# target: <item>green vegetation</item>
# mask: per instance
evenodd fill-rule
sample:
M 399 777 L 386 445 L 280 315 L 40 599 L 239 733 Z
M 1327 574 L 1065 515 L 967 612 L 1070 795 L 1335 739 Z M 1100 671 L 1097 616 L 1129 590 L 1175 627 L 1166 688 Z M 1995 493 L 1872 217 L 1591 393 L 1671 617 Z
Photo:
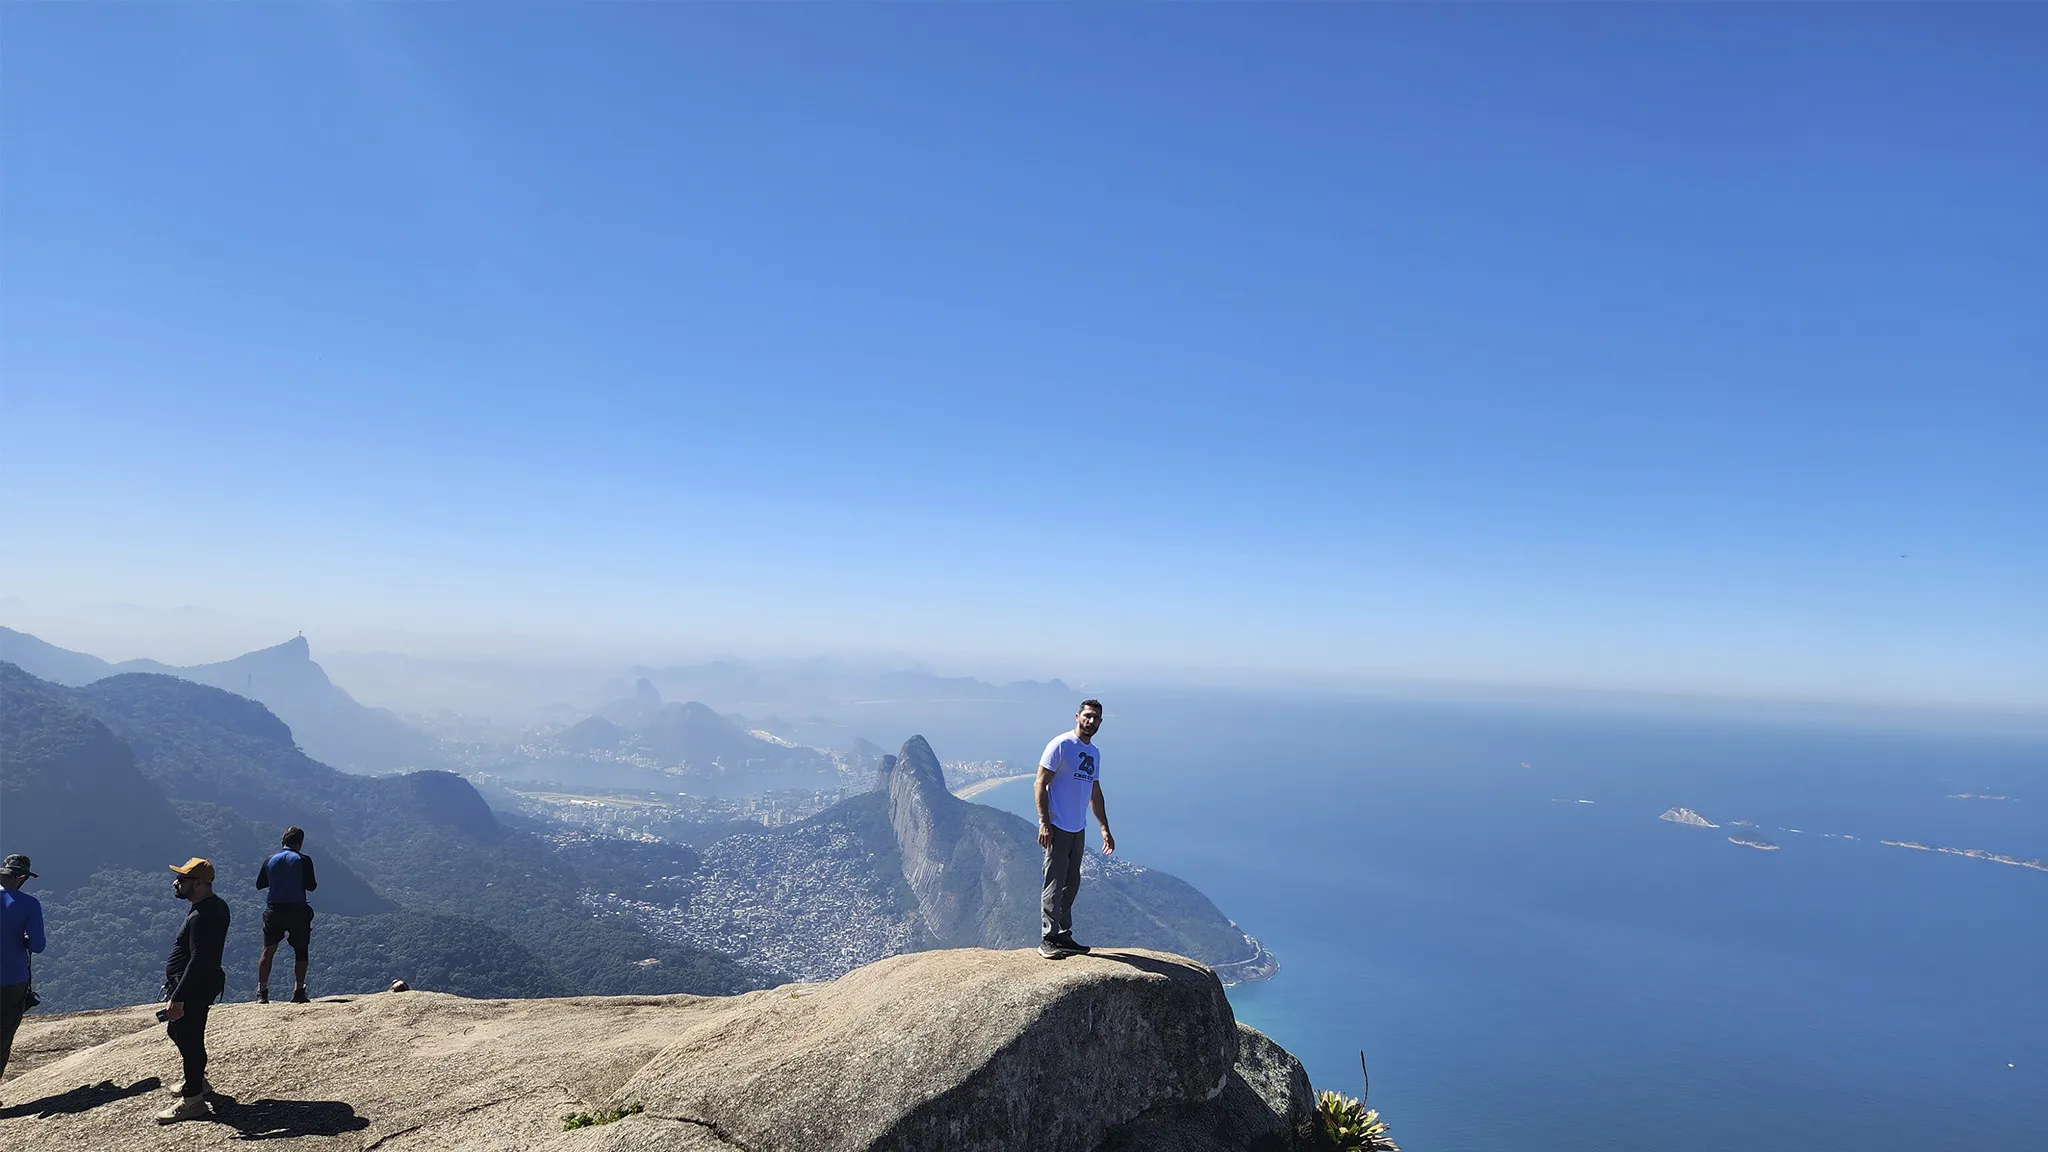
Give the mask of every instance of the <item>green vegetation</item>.
M 1361 1071 L 1364 1081 L 1360 1098 L 1353 1098 L 1334 1091 L 1319 1091 L 1316 1096 L 1316 1113 L 1325 1133 L 1340 1152 L 1399 1152 L 1399 1147 L 1387 1133 L 1387 1127 L 1376 1111 L 1367 1107 L 1366 1101 L 1369 1094 L 1369 1077 L 1366 1073 L 1364 1055 L 1360 1052 Z
M 1375 1110 L 1367 1108 L 1363 1100 L 1327 1090 L 1317 1093 L 1316 1111 L 1326 1133 L 1341 1152 L 1399 1152 L 1398 1145 L 1388 1136 L 1386 1126 Z
M 182 907 L 170 898 L 167 864 L 198 854 L 214 860 L 234 918 L 225 960 L 232 1000 L 252 995 L 263 901 L 252 885 L 256 869 L 287 823 L 303 827 L 320 870 L 311 982 L 319 992 L 369 992 L 401 977 L 414 987 L 491 997 L 579 994 L 729 994 L 781 982 L 718 953 L 662 942 L 622 918 L 593 912 L 579 896 L 596 885 L 544 839 L 500 826 L 469 783 L 442 771 L 370 778 L 342 773 L 305 756 L 285 726 L 260 705 L 220 690 L 162 675 L 122 674 L 79 689 L 62 688 L 0 664 L 6 723 L 0 725 L 0 775 L 13 849 L 36 856 L 52 949 L 38 964 L 38 987 L 51 1011 L 153 1001 Z M 585 862 L 612 881 L 625 861 L 593 852 Z
M 573 1113 L 562 1116 L 563 1131 L 567 1131 L 617 1122 L 627 1116 L 644 1112 L 644 1105 L 637 1101 L 622 1109 L 618 1108 L 607 1109 L 594 1113 Z
M 253 878 L 284 825 L 302 826 L 319 871 L 310 984 L 318 994 L 369 993 L 400 979 L 417 988 L 475 996 L 731 994 L 781 983 L 781 976 L 723 954 L 658 938 L 630 918 L 585 901 L 591 892 L 672 907 L 687 904 L 702 881 L 704 852 L 689 845 L 588 837 L 555 842 L 496 817 L 477 790 L 460 777 L 436 770 L 372 777 L 342 773 L 305 755 L 288 728 L 259 703 L 171 676 L 133 672 L 66 689 L 0 663 L 0 792 L 14 849 L 37 858 L 52 948 L 38 964 L 38 988 L 53 1011 L 152 1001 L 182 909 L 170 896 L 166 865 L 196 854 L 213 860 L 234 918 L 226 954 L 229 1001 L 252 997 L 263 904 Z M 920 737 L 902 768 L 929 785 L 940 902 L 965 913 L 949 919 L 944 940 L 918 935 L 911 947 L 1019 943 L 1037 937 L 1040 855 L 1028 822 L 947 794 L 937 759 Z M 1097 860 L 1076 912 L 1093 937 L 1193 956 L 1211 964 L 1245 959 L 1245 939 L 1201 892 L 1165 873 Z M 744 843 L 726 844 L 719 827 L 694 825 L 729 872 L 744 876 L 773 865 L 815 823 L 845 830 L 854 840 L 842 864 L 869 872 L 904 917 L 916 914 L 886 791 L 856 796 L 794 828 L 771 831 L 744 822 Z
M 312 988 L 316 995 L 378 993 L 399 977 L 413 987 L 483 998 L 569 995 L 571 986 L 502 933 L 472 918 L 405 910 L 364 916 L 317 915 L 314 926 Z M 96 873 L 88 883 L 44 900 L 50 949 L 37 959 L 37 985 L 46 1011 L 71 1011 L 158 1000 L 164 961 L 187 906 L 172 898 L 167 873 L 111 869 Z M 253 998 L 263 902 L 259 892 L 222 889 L 233 916 L 223 961 L 229 978 L 225 1001 L 244 1001 Z
M 661 904 L 676 904 L 688 899 L 689 879 L 701 863 L 699 854 L 687 845 L 597 837 L 556 842 L 556 850 L 590 889 Z
M 13 665 L 0 662 L 0 813 L 4 813 L 7 851 L 31 855 L 41 876 L 30 892 L 40 895 L 78 882 L 95 869 L 110 866 L 141 868 L 183 861 L 183 837 L 178 814 L 138 769 L 130 747 L 67 690 L 34 678 Z

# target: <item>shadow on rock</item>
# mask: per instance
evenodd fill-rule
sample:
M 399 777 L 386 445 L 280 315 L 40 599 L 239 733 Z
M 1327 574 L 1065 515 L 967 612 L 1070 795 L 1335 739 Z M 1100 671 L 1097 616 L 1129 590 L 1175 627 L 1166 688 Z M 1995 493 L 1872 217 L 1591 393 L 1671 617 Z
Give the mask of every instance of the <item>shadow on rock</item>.
M 32 1116 L 43 1118 L 59 1115 L 81 1113 L 111 1102 L 143 1095 L 160 1089 L 163 1085 L 159 1077 L 150 1077 L 127 1087 L 116 1086 L 111 1080 L 76 1088 L 63 1093 L 0 1109 L 0 1119 Z
M 216 1094 L 211 1097 L 212 1110 L 211 1121 L 235 1127 L 241 1139 L 266 1139 L 308 1136 L 331 1136 L 367 1129 L 369 1120 L 356 1114 L 352 1106 L 346 1102 L 263 1099 L 243 1104 L 232 1097 Z
M 1119 949 L 1098 947 L 1085 954 L 1090 959 L 1116 962 L 1142 971 L 1170 978 L 1185 977 L 1186 966 L 1143 953 L 1124 951 Z

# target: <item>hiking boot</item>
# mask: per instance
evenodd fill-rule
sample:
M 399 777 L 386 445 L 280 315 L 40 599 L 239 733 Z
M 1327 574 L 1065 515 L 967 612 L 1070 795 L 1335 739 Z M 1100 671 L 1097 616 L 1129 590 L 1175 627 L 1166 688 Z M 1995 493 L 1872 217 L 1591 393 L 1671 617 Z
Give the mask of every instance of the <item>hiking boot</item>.
M 209 1114 L 209 1109 L 204 1095 L 184 1096 L 179 1102 L 155 1114 L 156 1122 L 163 1125 L 205 1117 Z
M 1071 935 L 1064 935 L 1056 938 L 1053 942 L 1057 947 L 1074 954 L 1087 954 L 1091 951 L 1089 947 L 1075 941 Z
M 182 1079 L 167 1086 L 167 1090 L 173 1095 L 181 1097 L 204 1096 L 212 1091 L 210 1083 L 203 1074 L 197 1080 L 196 1085 Z
M 269 995 L 267 987 L 258 986 L 257 995 L 257 1002 L 265 1004 L 269 1003 Z
M 1058 945 L 1051 941 L 1042 941 L 1037 950 L 1039 955 L 1044 959 L 1055 960 L 1067 958 L 1075 954 L 1072 950 Z
M 302 986 L 295 989 L 291 999 L 291 1003 L 300 1004 L 310 1003 L 305 987 Z

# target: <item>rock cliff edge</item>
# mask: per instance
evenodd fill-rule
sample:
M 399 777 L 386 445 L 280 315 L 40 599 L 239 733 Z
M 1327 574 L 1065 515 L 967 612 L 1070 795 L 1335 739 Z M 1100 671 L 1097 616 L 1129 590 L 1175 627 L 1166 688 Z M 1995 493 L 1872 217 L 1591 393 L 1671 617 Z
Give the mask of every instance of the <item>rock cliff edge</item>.
M 890 957 L 828 983 L 798 984 L 732 997 L 609 997 L 485 1001 L 417 991 L 329 998 L 306 1005 L 227 1004 L 216 1008 L 208 1032 L 213 1115 L 160 1129 L 150 1116 L 171 1101 L 161 1084 L 177 1078 L 176 1056 L 150 1006 L 26 1019 L 0 1096 L 0 1147 L 56 1151 L 215 1147 L 250 1138 L 354 1152 L 527 1149 L 668 1152 L 844 1152 L 872 1149 L 960 1152 L 1277 1152 L 1320 1147 L 1307 1076 L 1291 1054 L 1236 1020 L 1212 971 L 1177 955 L 1129 949 L 1047 963 L 1032 952 L 965 949 Z M 642 1109 L 614 1122 L 564 1131 L 565 1115 L 631 1109 Z

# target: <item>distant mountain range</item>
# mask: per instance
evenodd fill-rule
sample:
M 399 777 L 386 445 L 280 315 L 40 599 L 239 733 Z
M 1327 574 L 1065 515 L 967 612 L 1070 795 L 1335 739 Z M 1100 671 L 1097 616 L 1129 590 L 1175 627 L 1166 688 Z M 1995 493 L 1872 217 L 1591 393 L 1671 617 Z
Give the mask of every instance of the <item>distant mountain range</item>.
M 668 769 L 691 793 L 715 796 L 743 796 L 776 789 L 828 790 L 839 786 L 838 769 L 832 758 L 820 750 L 751 731 L 699 702 L 664 702 L 652 684 L 644 678 L 636 684 L 634 695 L 599 707 L 596 714 L 545 737 L 545 741 L 566 754 L 584 756 L 638 754 Z
M 722 715 L 749 716 L 750 725 L 813 747 L 843 749 L 857 737 L 889 735 L 892 747 L 905 731 L 923 731 L 956 755 L 972 760 L 1036 755 L 1049 731 L 1069 720 L 1086 691 L 1055 680 L 1000 683 L 907 670 L 876 670 L 831 660 L 771 662 L 724 661 L 629 668 L 522 664 L 506 661 L 442 661 L 390 653 L 333 652 L 322 655 L 327 668 L 360 699 L 415 717 L 457 714 L 512 728 L 571 723 L 595 712 L 624 725 L 611 707 L 636 695 L 636 681 L 644 681 L 666 699 L 699 701 Z
M 143 660 L 114 664 L 0 628 L 0 850 L 34 856 L 52 925 L 52 950 L 38 962 L 38 992 L 56 1009 L 148 1000 L 177 916 L 164 867 L 194 854 L 215 860 L 238 925 L 229 942 L 230 1000 L 251 993 L 260 902 L 252 877 L 285 825 L 303 826 L 320 869 L 315 980 L 325 991 L 366 991 L 400 977 L 419 987 L 490 997 L 601 993 L 736 992 L 792 976 L 831 976 L 883 955 L 938 947 L 1026 945 L 1036 938 L 1039 853 L 1026 821 L 952 796 L 927 739 L 913 736 L 896 757 L 857 737 L 830 754 L 694 702 L 668 702 L 649 676 L 571 725 L 543 730 L 539 755 L 589 765 L 606 759 L 675 775 L 691 793 L 739 796 L 776 788 L 834 790 L 875 767 L 876 789 L 773 832 L 734 823 L 687 844 L 590 836 L 516 816 L 501 822 L 470 782 L 445 770 L 392 771 L 433 761 L 432 738 L 330 683 L 302 638 L 217 664 L 178 668 Z M 1076 916 L 1098 939 L 1180 952 L 1252 979 L 1271 972 L 1270 958 L 1192 886 L 1153 870 L 1091 855 Z
M 230 999 L 246 998 L 253 983 L 257 867 L 287 823 L 302 826 L 319 867 L 316 978 L 327 991 L 364 991 L 401 976 L 418 986 L 482 996 L 739 991 L 773 982 L 774 976 L 708 951 L 658 940 L 623 918 L 594 915 L 582 896 L 593 885 L 543 838 L 501 826 L 470 783 L 444 771 L 368 776 L 346 774 L 307 757 L 278 718 L 254 701 L 168 674 L 124 673 L 70 689 L 0 662 L 0 844 L 34 857 L 51 923 L 52 949 L 37 965 L 43 1000 L 61 1010 L 149 1000 L 175 921 L 165 866 L 197 854 L 214 860 L 238 924 L 230 938 Z
M 28 634 L 0 626 L 0 658 L 39 678 L 77 688 L 122 673 L 158 673 L 216 687 L 260 702 L 290 726 L 291 734 L 310 757 L 354 772 L 376 772 L 430 766 L 435 763 L 433 739 L 388 711 L 364 706 L 329 680 L 321 666 L 311 660 L 309 645 L 303 636 L 223 662 L 181 668 L 143 659 L 112 664 L 94 656 L 57 647 Z
M 113 664 L 92 655 L 60 648 L 26 633 L 0 627 L 0 658 L 44 680 L 78 688 L 121 674 L 153 673 L 216 687 L 264 705 L 290 728 L 290 736 L 311 759 L 350 771 L 372 773 L 442 766 L 436 739 L 388 710 L 364 706 L 329 679 L 303 637 L 219 663 L 180 667 L 142 659 Z M 665 702 L 651 681 L 641 678 L 628 697 L 597 706 L 595 714 L 542 739 L 574 757 L 634 751 L 669 769 L 693 792 L 735 797 L 773 789 L 829 789 L 839 784 L 829 755 L 779 738 L 762 738 L 700 702 Z

